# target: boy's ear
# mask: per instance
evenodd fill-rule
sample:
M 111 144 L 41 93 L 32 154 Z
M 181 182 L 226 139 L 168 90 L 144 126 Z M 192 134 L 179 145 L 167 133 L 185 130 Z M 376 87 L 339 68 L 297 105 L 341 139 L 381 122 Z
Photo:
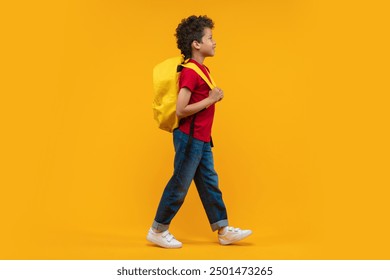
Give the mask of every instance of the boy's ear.
M 192 43 L 192 47 L 195 49 L 199 50 L 200 48 L 200 43 L 198 41 L 194 40 Z

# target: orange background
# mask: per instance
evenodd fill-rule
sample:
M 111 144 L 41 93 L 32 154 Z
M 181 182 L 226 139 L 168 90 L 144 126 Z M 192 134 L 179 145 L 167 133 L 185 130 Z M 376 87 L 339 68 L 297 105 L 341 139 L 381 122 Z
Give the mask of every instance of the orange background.
M 388 5 L 383 1 L 331 1 L 289 0 L 160 1 L 156 0 L 136 1 L 43 1 L 2 2 L 0 12 L 2 30 L 1 59 L 1 132 L 0 259 L 386 259 L 390 259 L 389 198 L 389 76 Z M 181 19 L 192 14 L 206 14 L 215 21 L 214 36 L 217 42 L 216 56 L 205 61 L 218 85 L 225 90 L 225 99 L 218 104 L 213 133 L 216 168 L 232 225 L 252 229 L 255 234 L 240 245 L 221 247 L 211 231 L 194 186 L 190 191 L 183 207 L 172 223 L 171 230 L 185 244 L 182 250 L 162 250 L 148 244 L 144 238 L 151 224 L 163 189 L 173 170 L 173 152 L 171 135 L 156 128 L 151 108 L 152 94 L 151 74 L 153 66 L 166 58 L 179 54 L 173 34 Z

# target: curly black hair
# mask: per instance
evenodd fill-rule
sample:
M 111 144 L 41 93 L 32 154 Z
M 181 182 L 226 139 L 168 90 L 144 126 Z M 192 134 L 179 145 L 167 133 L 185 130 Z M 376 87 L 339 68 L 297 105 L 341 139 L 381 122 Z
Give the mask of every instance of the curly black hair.
M 209 28 L 211 29 L 215 26 L 212 20 L 206 16 L 197 16 L 193 15 L 187 18 L 182 19 L 181 23 L 177 26 L 175 35 L 177 39 L 177 45 L 183 55 L 185 59 L 191 58 L 192 52 L 191 44 L 194 41 L 202 42 L 201 41 L 204 34 L 204 28 Z

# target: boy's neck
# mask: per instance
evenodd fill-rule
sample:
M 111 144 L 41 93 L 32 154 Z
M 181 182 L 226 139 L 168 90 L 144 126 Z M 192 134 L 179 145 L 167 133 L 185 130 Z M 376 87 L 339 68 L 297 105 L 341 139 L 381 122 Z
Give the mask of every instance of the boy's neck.
M 193 53 L 191 59 L 195 60 L 197 62 L 202 65 L 203 65 L 203 64 L 205 57 L 204 57 L 201 55 L 197 53 Z

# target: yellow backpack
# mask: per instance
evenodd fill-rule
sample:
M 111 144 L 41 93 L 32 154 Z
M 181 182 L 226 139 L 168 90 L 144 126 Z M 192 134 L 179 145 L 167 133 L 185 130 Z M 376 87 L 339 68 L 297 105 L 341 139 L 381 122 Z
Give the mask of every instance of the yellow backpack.
M 182 67 L 193 69 L 209 86 L 211 90 L 216 86 L 209 73 L 209 75 L 211 82 L 197 65 L 191 62 L 183 61 L 183 56 L 178 56 L 167 59 L 154 67 L 153 72 L 154 99 L 152 106 L 154 114 L 154 119 L 157 121 L 159 128 L 171 132 L 180 125 L 176 113 L 176 105 L 179 88 L 178 84 L 178 80 Z

